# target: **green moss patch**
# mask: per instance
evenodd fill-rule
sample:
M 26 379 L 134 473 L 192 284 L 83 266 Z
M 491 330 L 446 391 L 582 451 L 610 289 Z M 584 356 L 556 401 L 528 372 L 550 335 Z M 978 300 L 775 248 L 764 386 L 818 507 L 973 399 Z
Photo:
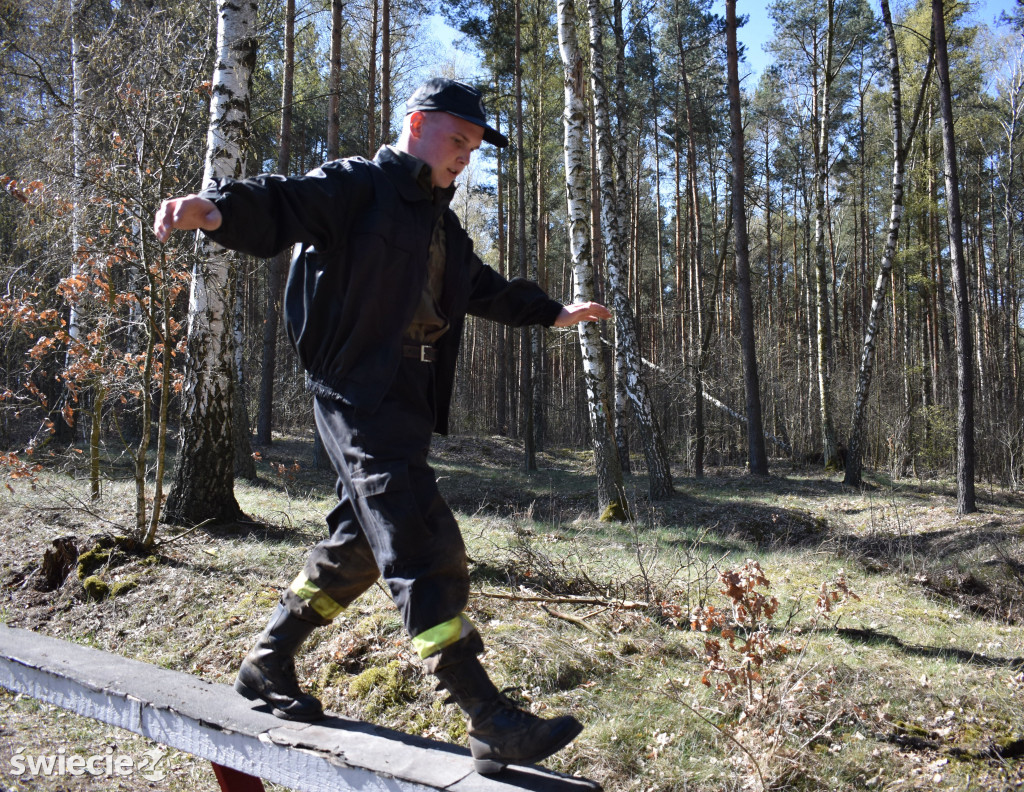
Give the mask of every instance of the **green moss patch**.
M 371 667 L 354 677 L 349 684 L 349 694 L 355 698 L 362 700 L 364 709 L 370 715 L 375 715 L 395 706 L 404 705 L 416 698 L 417 690 L 413 682 L 412 669 L 397 660 L 393 660 L 382 666 Z

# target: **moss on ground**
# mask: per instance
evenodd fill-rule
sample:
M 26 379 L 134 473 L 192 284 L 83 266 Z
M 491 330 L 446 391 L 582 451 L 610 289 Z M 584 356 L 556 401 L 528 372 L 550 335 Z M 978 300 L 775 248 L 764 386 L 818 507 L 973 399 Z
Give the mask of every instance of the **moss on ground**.
M 406 704 L 414 700 L 418 692 L 414 683 L 410 667 L 397 660 L 391 660 L 386 665 L 370 667 L 350 680 L 348 690 L 351 696 L 362 701 L 362 707 L 370 717 L 378 715 L 391 708 Z

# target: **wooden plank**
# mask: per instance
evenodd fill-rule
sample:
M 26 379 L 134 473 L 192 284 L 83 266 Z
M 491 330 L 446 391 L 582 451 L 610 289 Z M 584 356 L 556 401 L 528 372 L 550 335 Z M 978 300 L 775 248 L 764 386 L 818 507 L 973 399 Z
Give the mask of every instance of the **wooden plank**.
M 204 681 L 197 677 L 0 624 L 0 686 L 128 730 L 234 770 L 306 792 L 429 790 L 437 789 L 458 792 L 505 792 L 523 788 L 540 792 L 591 792 L 600 788 L 591 781 L 562 775 L 537 767 L 513 767 L 491 777 L 475 774 L 468 750 L 335 715 L 313 724 L 289 722 L 274 717 L 264 705 L 255 706 L 228 686 Z

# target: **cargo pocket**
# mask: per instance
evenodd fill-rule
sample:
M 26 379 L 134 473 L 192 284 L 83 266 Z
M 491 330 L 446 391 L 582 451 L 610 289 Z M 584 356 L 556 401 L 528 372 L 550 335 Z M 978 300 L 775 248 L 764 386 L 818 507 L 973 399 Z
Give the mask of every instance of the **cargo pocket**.
M 397 560 L 417 562 L 429 551 L 431 533 L 425 522 L 412 487 L 408 463 L 403 460 L 375 462 L 352 472 L 352 487 L 355 492 L 355 503 L 361 524 L 382 572 L 392 567 Z
M 380 495 L 387 492 L 406 491 L 411 490 L 411 486 L 408 465 L 404 460 L 376 462 L 352 471 L 352 484 L 358 498 L 367 498 Z

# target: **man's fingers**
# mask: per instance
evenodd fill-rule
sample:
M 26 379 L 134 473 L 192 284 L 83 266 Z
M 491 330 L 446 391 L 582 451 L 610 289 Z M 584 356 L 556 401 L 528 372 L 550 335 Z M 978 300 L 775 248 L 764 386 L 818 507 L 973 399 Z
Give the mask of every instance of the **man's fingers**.
M 182 227 L 180 206 L 182 202 L 180 199 L 168 199 L 162 203 L 155 216 L 153 229 L 156 236 L 161 242 L 166 242 L 173 230 Z
M 174 229 L 190 231 L 198 229 L 213 231 L 220 227 L 223 218 L 215 204 L 207 199 L 194 195 L 165 200 L 155 214 L 153 229 L 155 235 L 162 242 L 166 242 Z
M 610 319 L 612 315 L 610 311 L 600 303 L 592 302 L 586 302 L 565 306 L 553 325 L 557 327 L 567 327 L 585 321 L 593 321 Z
M 166 209 L 165 208 L 166 204 L 161 204 L 154 216 L 153 231 L 156 237 L 162 242 L 166 241 L 169 231 L 166 226 L 166 222 L 164 218 Z
M 579 321 L 584 321 L 605 320 L 611 318 L 612 314 L 604 305 L 594 302 L 588 302 L 572 306 L 576 309 L 575 314 Z

